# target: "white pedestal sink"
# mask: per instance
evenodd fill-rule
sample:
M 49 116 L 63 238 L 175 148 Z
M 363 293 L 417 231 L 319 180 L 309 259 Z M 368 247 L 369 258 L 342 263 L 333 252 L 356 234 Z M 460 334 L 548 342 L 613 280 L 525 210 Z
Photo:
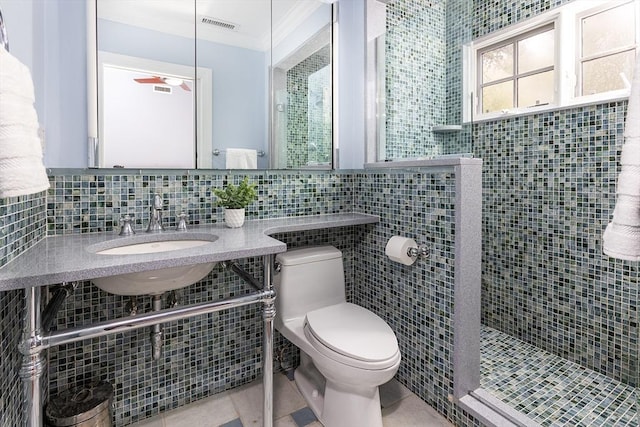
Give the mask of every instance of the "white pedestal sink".
M 216 264 L 216 262 L 184 266 L 179 266 L 148 271 L 123 274 L 93 279 L 93 283 L 98 287 L 109 293 L 120 295 L 159 295 L 168 291 L 188 286 L 206 277 Z M 111 242 L 90 248 L 88 250 L 102 256 L 120 256 L 150 254 L 163 252 L 184 250 L 210 244 L 216 240 L 218 236 L 200 235 L 188 236 L 176 234 L 168 235 L 159 234 L 152 237 L 148 236 L 140 236 L 145 240 L 153 239 L 151 241 L 135 242 L 130 239 L 123 241 L 115 240 Z

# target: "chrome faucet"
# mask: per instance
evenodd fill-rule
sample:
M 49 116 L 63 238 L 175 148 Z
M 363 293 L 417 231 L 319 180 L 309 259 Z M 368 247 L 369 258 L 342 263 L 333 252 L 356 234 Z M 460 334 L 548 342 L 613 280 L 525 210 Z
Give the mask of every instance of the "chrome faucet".
M 159 194 L 154 194 L 151 202 L 150 213 L 150 221 L 148 226 L 146 232 L 157 232 L 164 231 L 164 228 L 162 224 L 162 214 L 163 202 Z

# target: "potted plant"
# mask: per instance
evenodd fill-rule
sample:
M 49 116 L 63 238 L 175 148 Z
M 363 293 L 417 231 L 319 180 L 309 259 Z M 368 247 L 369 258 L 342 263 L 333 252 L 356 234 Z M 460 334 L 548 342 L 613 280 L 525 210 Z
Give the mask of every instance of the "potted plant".
M 245 177 L 238 186 L 230 184 L 223 188 L 214 188 L 213 191 L 217 199 L 217 205 L 225 208 L 225 223 L 228 227 L 233 228 L 241 227 L 244 223 L 245 215 L 245 208 L 257 198 L 256 184 L 249 184 L 248 177 Z

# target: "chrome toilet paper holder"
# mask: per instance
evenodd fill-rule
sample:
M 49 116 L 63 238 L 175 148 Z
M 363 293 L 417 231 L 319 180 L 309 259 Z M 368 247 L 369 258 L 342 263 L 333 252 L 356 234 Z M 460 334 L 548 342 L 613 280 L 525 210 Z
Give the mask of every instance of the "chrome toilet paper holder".
M 426 259 L 428 258 L 430 254 L 429 250 L 426 245 L 420 245 L 417 247 L 409 247 L 406 254 L 412 258 L 417 258 Z

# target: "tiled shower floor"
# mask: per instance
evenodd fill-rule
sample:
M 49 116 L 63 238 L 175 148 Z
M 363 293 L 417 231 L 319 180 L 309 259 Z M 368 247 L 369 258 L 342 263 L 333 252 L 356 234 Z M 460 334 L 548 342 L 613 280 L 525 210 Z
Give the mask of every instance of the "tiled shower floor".
M 637 413 L 637 397 L 634 388 L 587 369 L 491 328 L 483 326 L 481 337 L 481 386 L 503 402 L 525 414 L 531 419 L 543 426 L 584 427 L 636 427 L 640 424 Z

